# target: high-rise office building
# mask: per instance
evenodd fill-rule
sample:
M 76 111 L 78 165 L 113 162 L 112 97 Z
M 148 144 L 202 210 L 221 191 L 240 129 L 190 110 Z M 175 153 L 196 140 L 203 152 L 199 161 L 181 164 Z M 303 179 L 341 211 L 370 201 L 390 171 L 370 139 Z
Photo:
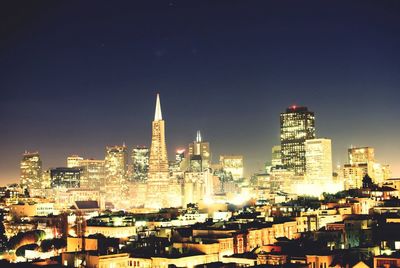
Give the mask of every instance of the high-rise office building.
M 330 183 L 332 182 L 332 159 L 331 140 L 324 138 L 305 140 L 306 173 L 305 177 L 307 183 L 318 184 L 320 185 Z
M 206 169 L 210 168 L 211 162 L 210 144 L 209 143 L 202 140 L 201 132 L 197 130 L 196 140 L 189 144 L 189 150 L 188 154 L 189 162 L 189 168 L 191 171 L 200 172 Z
M 83 158 L 77 155 L 72 155 L 68 157 L 67 158 L 67 167 L 72 168 L 81 166 L 80 165 L 80 161 L 84 159 Z
M 375 162 L 375 159 L 374 148 L 370 147 L 352 147 L 348 149 L 348 158 L 349 164 L 358 164 L 371 163 Z
M 362 181 L 363 177 L 367 174 L 373 179 L 374 183 L 382 183 L 389 178 L 391 174 L 389 165 L 383 165 L 376 162 L 375 157 L 374 148 L 370 147 L 352 147 L 348 149 L 348 162 L 350 163 L 344 165 L 342 171 L 346 189 L 355 188 L 360 188 L 362 185 Z
M 81 177 L 81 181 L 80 188 L 98 189 L 103 186 L 104 186 L 105 182 L 105 162 L 104 160 L 92 159 L 83 159 L 79 161 L 79 165 L 78 167 L 82 169 Z
M 20 182 L 22 189 L 38 188 L 42 188 L 42 162 L 40 156 L 38 152 L 31 153 L 26 151 L 23 155 L 20 165 L 20 173 L 21 171 Z
M 154 121 L 152 123 L 152 137 L 149 162 L 149 169 L 147 183 L 147 198 L 146 207 L 153 208 L 169 207 L 170 203 L 168 199 L 169 177 L 169 169 L 167 151 L 165 136 L 165 122 L 162 118 L 161 108 L 159 94 L 157 95 Z
M 113 146 L 106 146 L 105 163 L 105 178 L 106 200 L 115 204 L 124 199 L 128 191 L 128 187 L 126 183 L 127 161 L 127 149 L 125 145 L 120 146 L 117 145 Z
M 281 150 L 281 146 L 279 145 L 277 145 L 272 147 L 272 159 L 271 163 L 272 167 L 282 166 Z
M 313 139 L 315 138 L 315 120 L 314 113 L 308 110 L 307 107 L 302 107 L 292 106 L 286 109 L 286 112 L 280 114 L 280 130 L 281 150 L 282 164 L 288 169 L 294 171 L 296 175 L 304 175 L 306 169 L 305 146 L 304 144 L 306 140 Z
M 147 147 L 143 146 L 138 146 L 132 150 L 132 154 L 133 174 L 132 178 L 134 181 L 143 182 L 147 180 L 147 179 L 149 164 L 149 150 Z
M 80 179 L 81 169 L 77 168 L 59 167 L 51 169 L 50 170 L 51 184 L 51 188 L 79 188 L 80 186 Z
M 190 203 L 198 203 L 205 200 L 210 199 L 214 193 L 213 184 L 213 175 L 210 169 L 200 172 L 185 172 L 184 174 L 183 193 L 182 198 L 183 196 L 183 205 L 185 206 Z
M 238 180 L 243 178 L 244 177 L 244 173 L 243 156 L 241 155 L 221 155 L 220 158 L 220 164 L 224 172 L 232 175 L 233 180 Z

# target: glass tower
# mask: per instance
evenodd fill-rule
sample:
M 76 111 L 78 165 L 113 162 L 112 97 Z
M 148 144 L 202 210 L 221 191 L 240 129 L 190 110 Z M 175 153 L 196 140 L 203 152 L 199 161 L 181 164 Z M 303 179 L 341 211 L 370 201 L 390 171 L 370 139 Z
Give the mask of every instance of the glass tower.
M 280 114 L 280 129 L 281 151 L 281 156 L 282 164 L 288 169 L 294 171 L 296 175 L 304 175 L 306 168 L 305 145 L 305 141 L 311 139 L 315 139 L 315 120 L 314 113 L 308 110 L 307 107 L 302 107 L 292 106 L 286 109 L 286 112 Z

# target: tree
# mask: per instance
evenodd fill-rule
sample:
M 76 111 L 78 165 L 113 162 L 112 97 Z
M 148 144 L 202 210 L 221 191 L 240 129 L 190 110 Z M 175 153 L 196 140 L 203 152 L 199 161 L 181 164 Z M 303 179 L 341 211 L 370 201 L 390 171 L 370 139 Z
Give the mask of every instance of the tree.
M 54 238 L 52 239 L 47 239 L 42 241 L 40 245 L 40 250 L 43 252 L 48 252 L 52 250 L 53 249 L 61 249 L 66 247 L 67 246 L 66 241 L 65 239 L 59 238 Z
M 20 247 L 16 250 L 16 254 L 17 256 L 21 256 L 24 257 L 25 255 L 25 250 L 37 250 L 39 246 L 35 243 L 31 243 L 33 244 L 28 244 Z
M 374 186 L 373 181 L 372 183 L 372 179 L 367 173 L 363 178 L 362 183 L 362 187 L 365 188 L 370 188 Z
M 8 248 L 13 250 L 17 250 L 20 247 L 26 245 L 35 243 L 35 244 L 40 242 L 40 241 L 44 240 L 46 233 L 42 230 L 34 230 L 26 232 L 23 233 L 21 232 L 11 238 L 8 243 Z

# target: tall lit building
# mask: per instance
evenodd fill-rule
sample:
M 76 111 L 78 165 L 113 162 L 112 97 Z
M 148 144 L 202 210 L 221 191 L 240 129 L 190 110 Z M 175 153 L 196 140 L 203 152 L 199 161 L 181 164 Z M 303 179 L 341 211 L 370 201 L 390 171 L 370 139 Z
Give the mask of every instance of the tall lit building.
M 42 188 L 42 162 L 40 156 L 38 152 L 31 153 L 26 151 L 23 155 L 20 165 L 20 173 L 21 171 L 20 182 L 22 189 L 38 188 Z
M 104 160 L 92 159 L 83 159 L 79 161 L 79 166 L 77 167 L 80 167 L 82 171 L 81 176 L 81 183 L 80 188 L 98 189 L 103 186 L 104 186 L 105 182 L 105 162 Z
M 375 157 L 374 148 L 370 147 L 362 147 L 354 148 L 356 147 L 352 147 L 348 149 L 348 158 L 349 164 L 358 164 L 371 163 L 375 162 Z
M 306 169 L 306 173 L 305 177 L 307 183 L 318 184 L 320 185 L 330 183 L 332 182 L 332 159 L 331 140 L 324 138 L 320 138 L 316 139 L 306 140 L 305 145 Z
M 210 200 L 214 193 L 213 184 L 213 175 L 210 170 L 206 170 L 202 172 L 184 172 L 183 196 L 182 194 L 183 201 L 182 202 L 184 206 L 190 203 L 198 203 L 202 201 Z
M 113 203 L 117 203 L 124 199 L 124 194 L 127 193 L 128 189 L 126 182 L 127 162 L 127 149 L 125 145 L 120 146 L 117 145 L 113 146 L 106 146 L 105 163 L 105 174 L 106 200 Z
M 81 166 L 80 165 L 80 161 L 84 159 L 83 158 L 77 155 L 74 155 L 67 157 L 67 167 L 72 168 Z
M 169 169 L 167 151 L 165 136 L 165 122 L 162 118 L 161 108 L 159 94 L 157 94 L 155 113 L 154 121 L 152 123 L 152 137 L 149 162 L 149 169 L 147 183 L 147 198 L 146 207 L 153 208 L 169 207 L 168 193 L 169 179 Z
M 51 188 L 79 188 L 80 186 L 80 178 L 81 170 L 78 168 L 58 167 L 59 168 L 50 169 L 51 183 Z
M 220 158 L 220 163 L 223 171 L 227 173 L 232 175 L 233 180 L 238 180 L 243 178 L 244 177 L 244 173 L 243 156 L 241 155 L 221 155 Z
M 344 165 L 342 171 L 346 189 L 355 188 L 360 188 L 362 185 L 362 181 L 363 177 L 367 174 L 373 179 L 374 183 L 382 183 L 386 180 L 390 178 L 391 173 L 389 165 L 383 165 L 376 162 L 374 148 L 370 147 L 352 147 L 348 149 L 348 162 L 350 163 Z
M 201 132 L 197 130 L 196 140 L 192 142 L 194 143 L 189 144 L 189 150 L 188 154 L 189 160 L 189 166 L 190 170 L 198 172 L 200 172 L 206 169 L 210 168 L 211 162 L 210 144 L 209 143 L 202 140 Z
M 288 169 L 294 171 L 296 175 L 304 175 L 306 169 L 305 146 L 305 141 L 311 139 L 315 139 L 315 120 L 314 113 L 308 110 L 307 107 L 302 107 L 292 106 L 286 109 L 286 112 L 280 114 L 280 130 L 281 150 L 282 164 Z
M 133 175 L 132 178 L 135 181 L 143 182 L 147 180 L 148 171 L 149 165 L 149 150 L 147 147 L 143 146 L 138 146 L 132 150 Z
M 272 159 L 271 163 L 272 167 L 282 166 L 281 150 L 281 146 L 279 145 L 277 145 L 272 147 Z

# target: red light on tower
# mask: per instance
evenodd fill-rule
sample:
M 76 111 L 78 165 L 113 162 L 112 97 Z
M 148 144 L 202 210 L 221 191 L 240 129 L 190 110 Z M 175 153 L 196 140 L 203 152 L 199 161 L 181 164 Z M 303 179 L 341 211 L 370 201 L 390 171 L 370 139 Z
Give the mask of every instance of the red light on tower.
M 292 105 L 291 109 L 292 108 L 294 110 L 298 107 L 296 105 Z

